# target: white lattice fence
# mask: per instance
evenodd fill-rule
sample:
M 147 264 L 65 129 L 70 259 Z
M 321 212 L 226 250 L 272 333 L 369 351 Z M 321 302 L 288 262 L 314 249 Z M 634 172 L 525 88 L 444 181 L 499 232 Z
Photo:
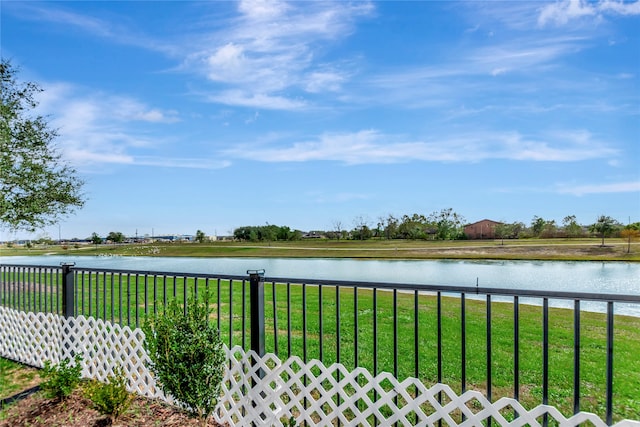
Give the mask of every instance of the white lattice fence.
M 541 405 L 528 412 L 515 400 L 504 398 L 491 404 L 480 392 L 468 391 L 459 397 L 447 385 L 437 384 L 429 389 L 417 379 L 410 378 L 401 382 L 385 372 L 375 376 L 364 369 L 349 370 L 339 363 L 327 367 L 317 360 L 306 363 L 296 357 L 283 361 L 271 353 L 259 358 L 253 351 L 246 352 L 239 347 L 226 348 L 229 362 L 223 386 L 223 392 L 216 419 L 234 425 L 283 426 L 282 421 L 294 415 L 299 425 L 332 426 L 339 421 L 344 425 L 370 426 L 375 425 L 432 426 L 440 419 L 450 426 L 478 426 L 489 417 L 504 426 L 539 426 L 544 415 L 564 426 L 571 427 L 587 421 L 598 427 L 607 425 L 594 414 L 581 413 L 567 419 L 554 408 Z M 139 329 L 131 329 L 100 320 L 79 316 L 70 320 L 53 314 L 31 313 L 0 307 L 0 355 L 40 368 L 47 359 L 55 363 L 77 354 L 83 355 L 83 377 L 105 379 L 119 363 L 130 378 L 130 390 L 142 395 L 168 400 L 156 386 L 153 377 L 146 367 L 148 357 L 143 347 L 144 333 Z M 640 422 L 624 421 L 616 425 L 640 427 Z M 519 417 L 513 419 L 514 410 Z

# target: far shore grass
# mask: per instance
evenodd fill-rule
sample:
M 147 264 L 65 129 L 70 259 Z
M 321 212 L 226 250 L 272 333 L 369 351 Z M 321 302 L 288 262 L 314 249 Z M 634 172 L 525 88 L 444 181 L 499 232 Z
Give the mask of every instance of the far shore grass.
M 0 256 L 53 254 L 57 255 L 90 256 L 97 255 L 191 257 L 268 257 L 291 258 L 343 258 L 366 259 L 476 259 L 531 260 L 598 261 L 627 261 L 640 262 L 640 242 L 633 242 L 630 246 L 622 239 L 608 238 L 603 247 L 601 238 L 559 239 L 478 240 L 456 241 L 370 240 L 361 241 L 321 239 L 317 240 L 258 242 L 240 242 L 222 241 L 202 243 L 159 243 L 83 245 L 66 245 L 36 246 L 31 248 L 0 245 Z

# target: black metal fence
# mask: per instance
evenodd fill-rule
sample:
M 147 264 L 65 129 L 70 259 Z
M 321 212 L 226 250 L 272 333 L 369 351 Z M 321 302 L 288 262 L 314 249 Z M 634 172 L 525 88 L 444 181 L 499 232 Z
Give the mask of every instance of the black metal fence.
M 490 401 L 503 396 L 515 398 L 527 406 L 551 404 L 566 412 L 585 410 L 598 413 L 609 425 L 622 418 L 640 419 L 640 356 L 640 318 L 616 314 L 619 305 L 640 307 L 640 295 L 624 295 L 503 289 L 494 288 L 300 279 L 265 277 L 263 271 L 249 271 L 242 276 L 80 268 L 72 265 L 40 266 L 0 265 L 0 305 L 26 311 L 49 312 L 69 316 L 91 316 L 133 327 L 140 327 L 146 317 L 161 314 L 168 301 L 175 299 L 183 303 L 189 298 L 206 295 L 224 342 L 231 348 L 236 344 L 262 355 L 269 351 L 281 357 L 300 356 L 304 362 L 317 358 L 326 364 L 340 363 L 348 367 L 364 367 L 375 373 L 391 371 L 399 380 L 410 376 L 422 379 L 426 383 L 445 382 L 461 393 L 469 389 L 482 390 Z M 583 303 L 602 303 L 602 313 L 585 312 Z M 570 302 L 570 308 L 554 308 L 557 301 Z

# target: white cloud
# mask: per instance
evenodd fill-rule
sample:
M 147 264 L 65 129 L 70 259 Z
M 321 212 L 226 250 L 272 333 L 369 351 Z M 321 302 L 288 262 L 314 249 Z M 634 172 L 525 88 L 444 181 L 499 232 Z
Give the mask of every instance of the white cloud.
M 550 22 L 560 25 L 566 24 L 570 20 L 586 16 L 592 16 L 596 15 L 596 9 L 590 4 L 582 0 L 566 0 L 553 3 L 546 6 L 541 10 L 538 20 L 539 25 L 543 26 Z
M 238 7 L 239 11 L 245 15 L 249 19 L 258 21 L 263 20 L 272 20 L 282 16 L 287 11 L 288 7 L 286 3 L 281 1 L 267 0 L 241 0 Z
M 243 54 L 243 48 L 233 43 L 228 43 L 215 51 L 207 60 L 210 71 L 208 77 L 213 80 L 225 81 L 235 79 L 238 77 L 238 73 L 241 72 L 246 65 L 246 60 Z
M 530 72 L 534 69 L 547 65 L 568 54 L 574 53 L 581 49 L 580 43 L 585 39 L 581 37 L 565 36 L 561 37 L 550 37 L 531 39 L 520 39 L 479 49 L 469 55 L 466 61 L 467 68 L 460 67 L 459 71 L 463 74 L 470 74 L 474 73 L 498 75 L 513 70 Z
M 346 74 L 332 71 L 316 71 L 310 73 L 306 76 L 305 89 L 307 92 L 314 93 L 321 93 L 327 91 L 336 92 L 340 90 L 343 84 L 347 79 Z
M 538 18 L 538 25 L 544 26 L 550 23 L 560 26 L 564 25 L 571 21 L 587 17 L 592 17 L 593 19 L 600 20 L 606 15 L 640 15 L 640 1 L 629 2 L 612 0 L 602 0 L 594 2 L 583 0 L 563 0 L 544 6 L 540 11 Z
M 640 1 L 637 0 L 629 2 L 614 0 L 604 0 L 599 3 L 599 10 L 606 12 L 610 11 L 616 13 L 620 15 L 640 15 Z
M 297 142 L 278 147 L 246 146 L 236 147 L 225 152 L 229 156 L 267 162 L 335 161 L 350 164 L 370 164 L 401 163 L 413 161 L 442 162 L 478 162 L 491 159 L 522 161 L 572 162 L 600 158 L 607 158 L 617 155 L 617 151 L 593 139 L 589 133 L 583 131 L 558 133 L 536 138 L 526 137 L 516 132 L 481 132 L 470 134 L 436 137 L 426 141 L 407 141 L 398 136 L 383 134 L 375 130 L 364 130 L 355 133 L 323 134 L 314 140 Z
M 277 109 L 299 109 L 301 104 L 291 93 L 301 91 L 311 94 L 338 91 L 351 74 L 344 64 L 316 64 L 321 55 L 319 46 L 348 36 L 353 30 L 354 18 L 368 15 L 374 7 L 366 2 L 351 4 L 340 2 L 314 2 L 292 3 L 257 0 L 239 2 L 238 7 L 239 16 L 223 29 L 205 36 L 201 35 L 199 40 L 207 40 L 185 57 L 183 68 L 200 70 L 212 82 L 226 86 L 223 95 L 217 94 L 207 97 L 211 101 L 229 105 L 274 108 L 274 101 Z
M 436 65 L 416 66 L 408 66 L 382 74 L 373 75 L 364 80 L 363 84 L 371 88 L 368 92 L 376 95 L 365 99 L 362 104 L 392 104 L 407 108 L 440 108 L 459 102 L 484 102 L 498 94 L 539 90 L 540 81 L 549 75 L 550 82 L 566 93 L 576 93 L 583 90 L 592 89 L 583 86 L 576 88 L 580 81 L 568 81 L 563 78 L 558 79 L 552 70 L 560 69 L 564 57 L 575 54 L 584 48 L 586 38 L 582 36 L 556 36 L 534 37 L 528 35 L 489 45 L 458 52 L 455 57 Z M 533 84 L 529 84 L 532 75 L 537 75 Z M 495 77 L 491 80 L 482 80 L 483 77 Z
M 304 109 L 307 105 L 304 100 L 290 98 L 262 93 L 247 92 L 239 90 L 227 90 L 207 97 L 207 101 L 230 105 L 273 110 L 297 110 Z
M 633 193 L 640 192 L 640 181 L 627 181 L 629 182 L 624 182 L 601 184 L 579 185 L 575 186 L 567 185 L 562 185 L 558 186 L 557 191 L 561 194 L 570 194 L 580 196 L 591 194 L 622 193 Z
M 149 154 L 158 152 L 160 147 L 168 142 L 164 137 L 165 125 L 179 121 L 178 113 L 172 110 L 167 111 L 150 107 L 139 101 L 130 97 L 100 93 L 90 93 L 69 84 L 47 84 L 44 91 L 39 94 L 38 113 L 51 116 L 51 126 L 59 130 L 58 144 L 64 158 L 84 172 L 96 171 L 96 166 L 110 164 L 214 169 L 228 166 L 230 162 L 204 159 L 164 157 Z
M 115 152 L 100 152 L 83 149 L 75 144 L 71 147 L 67 142 L 65 152 L 65 157 L 73 164 L 80 168 L 83 168 L 89 165 L 100 164 L 133 164 L 134 160 L 132 156 Z
M 135 164 L 145 166 L 176 168 L 203 169 L 219 169 L 229 167 L 232 162 L 225 160 L 218 160 L 198 158 L 170 158 L 146 156 L 137 156 L 134 160 Z
M 50 2 L 2 2 L 3 10 L 18 15 L 23 19 L 53 23 L 66 27 L 64 28 L 75 27 L 90 35 L 107 39 L 126 45 L 136 46 L 170 54 L 175 54 L 181 51 L 171 44 L 154 40 L 118 22 L 110 21 L 100 18 L 73 12 L 60 5 L 54 5 Z

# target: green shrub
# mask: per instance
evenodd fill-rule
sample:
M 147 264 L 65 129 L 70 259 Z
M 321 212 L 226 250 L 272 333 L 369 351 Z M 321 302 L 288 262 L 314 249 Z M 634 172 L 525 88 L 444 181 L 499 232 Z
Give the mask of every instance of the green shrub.
M 206 420 L 215 410 L 220 392 L 226 358 L 219 332 L 209 320 L 208 298 L 206 295 L 204 301 L 200 302 L 194 298 L 188 300 L 186 316 L 183 307 L 174 300 L 170 302 L 165 311 L 158 316 L 147 320 L 143 328 L 146 335 L 145 346 L 151 361 L 150 369 L 165 393 L 169 394 L 187 407 L 192 414 L 200 418 L 202 425 L 206 425 Z
M 50 361 L 46 361 L 40 375 L 43 380 L 40 386 L 48 398 L 62 400 L 68 397 L 76 388 L 80 381 L 82 368 L 81 364 L 82 358 L 79 354 L 74 357 L 74 364 L 70 366 L 70 359 L 64 359 L 57 365 L 52 365 Z
M 114 376 L 108 376 L 106 384 L 96 381 L 90 382 L 85 389 L 85 395 L 92 403 L 93 408 L 103 415 L 108 416 L 112 424 L 124 413 L 127 411 L 131 403 L 132 398 L 127 389 L 128 380 L 124 375 L 122 368 L 119 365 L 114 371 Z

